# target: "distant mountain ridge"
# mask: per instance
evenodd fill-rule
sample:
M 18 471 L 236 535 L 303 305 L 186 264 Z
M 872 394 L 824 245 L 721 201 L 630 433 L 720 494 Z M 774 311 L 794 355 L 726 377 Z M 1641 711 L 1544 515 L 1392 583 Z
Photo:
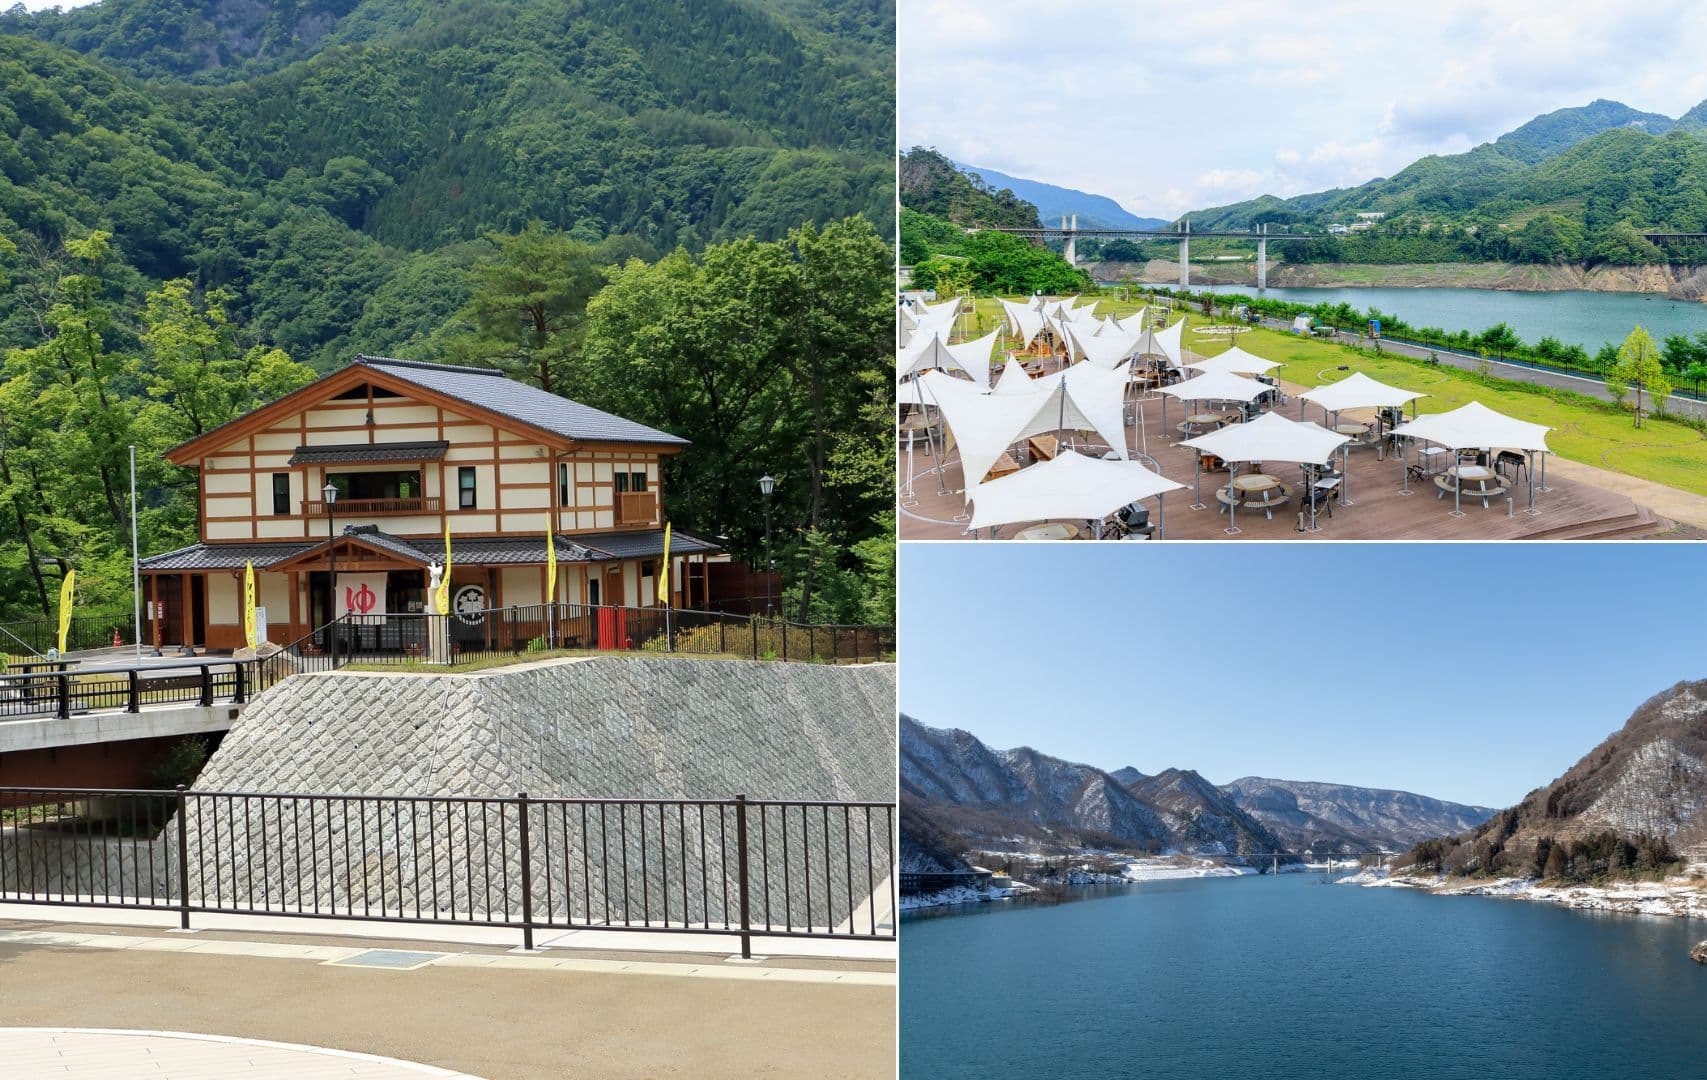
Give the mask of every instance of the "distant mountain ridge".
M 965 730 L 933 728 L 901 715 L 900 761 L 904 846 L 937 866 L 957 857 L 955 849 L 1023 844 L 1048 851 L 1082 848 L 1110 848 L 1156 852 L 1171 850 L 1232 855 L 1278 851 L 1323 855 L 1405 850 L 1425 838 L 1482 826 L 1496 811 L 1393 790 L 1247 777 L 1217 787 L 1192 770 L 1170 768 L 1150 776 L 1129 765 L 1110 772 L 1056 758 L 1029 747 L 996 751 Z
M 993 169 L 959 162 L 954 162 L 957 168 L 978 176 L 993 188 L 1011 190 L 1020 198 L 1036 206 L 1039 216 L 1046 225 L 1058 225 L 1062 217 L 1077 214 L 1080 227 L 1138 229 L 1156 229 L 1165 227 L 1170 223 L 1161 219 L 1135 215 L 1123 208 L 1112 198 L 1035 180 L 1013 176 Z
M 1460 154 L 1424 156 L 1393 175 L 1354 186 L 1282 198 L 1267 194 L 1241 202 L 1195 210 L 1188 215 L 1196 228 L 1246 228 L 1259 223 L 1323 225 L 1351 221 L 1356 213 L 1415 214 L 1448 222 L 1485 222 L 1515 229 L 1539 218 L 1560 218 L 1585 232 L 1577 251 L 1564 251 L 1562 258 L 1597 258 L 1615 262 L 1660 260 L 1661 254 L 1638 239 L 1612 234 L 1620 224 L 1694 231 L 1707 228 L 1707 208 L 1695 197 L 1707 180 L 1707 101 L 1674 119 L 1603 99 L 1538 116 L 1493 140 Z
M 1276 832 L 1295 851 L 1405 850 L 1427 837 L 1469 830 L 1487 821 L 1496 812 L 1494 808 L 1459 804 L 1404 792 L 1327 783 L 1244 777 L 1221 786 L 1242 808 Z

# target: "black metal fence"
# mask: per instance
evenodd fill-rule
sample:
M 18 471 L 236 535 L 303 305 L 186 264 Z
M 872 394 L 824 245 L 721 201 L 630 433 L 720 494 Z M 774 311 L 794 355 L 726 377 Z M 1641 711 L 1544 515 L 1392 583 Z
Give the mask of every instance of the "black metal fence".
M 184 929 L 194 912 L 517 928 L 529 949 L 540 928 L 738 935 L 745 957 L 755 936 L 890 940 L 896 936 L 895 804 L 883 802 L 643 799 L 590 799 L 238 793 L 177 790 L 0 788 L 0 902 L 176 911 Z
M 432 661 L 432 634 L 441 633 L 450 665 L 564 649 L 636 651 L 666 655 L 716 655 L 759 660 L 823 663 L 873 662 L 894 656 L 895 638 L 893 627 L 808 624 L 714 612 L 558 604 L 488 609 L 445 616 L 408 613 L 342 617 L 263 657 L 245 661 L 204 656 L 153 660 L 140 669 L 119 670 L 38 664 L 11 665 L 0 677 L 0 721 L 71 715 L 105 710 L 139 712 L 144 706 L 240 704 L 292 673 L 333 670 L 351 665 L 415 667 Z
M 130 607 L 74 614 L 69 622 L 67 634 L 67 651 L 110 647 L 116 630 L 124 642 L 133 644 L 134 614 Z M 30 652 L 42 654 L 58 645 L 58 621 L 56 617 L 40 618 L 0 622 L 0 653 Z

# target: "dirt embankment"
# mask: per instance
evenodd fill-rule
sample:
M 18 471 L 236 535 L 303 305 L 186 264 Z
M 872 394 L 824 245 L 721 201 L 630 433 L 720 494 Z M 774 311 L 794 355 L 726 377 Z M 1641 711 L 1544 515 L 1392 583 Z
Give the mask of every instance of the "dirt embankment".
M 1270 261 L 1268 285 L 1279 288 L 1312 287 L 1452 287 L 1526 291 L 1565 291 L 1574 290 L 1663 294 L 1673 299 L 1707 301 L 1707 267 L 1646 265 L 1640 266 L 1609 266 L 1513 264 L 1496 262 L 1383 265 L 1371 264 L 1294 264 Z M 1154 259 L 1147 263 L 1088 263 L 1087 269 L 1100 280 L 1172 285 L 1178 282 L 1178 263 Z M 1254 286 L 1255 262 L 1193 263 L 1190 276 L 1194 283 Z

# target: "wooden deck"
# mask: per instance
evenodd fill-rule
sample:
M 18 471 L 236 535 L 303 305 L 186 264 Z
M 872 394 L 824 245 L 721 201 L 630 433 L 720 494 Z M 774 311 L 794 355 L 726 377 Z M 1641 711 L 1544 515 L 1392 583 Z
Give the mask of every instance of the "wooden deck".
M 1433 482 L 1411 480 L 1409 496 L 1401 493 L 1405 464 L 1396 456 L 1380 460 L 1373 446 L 1351 449 L 1347 506 L 1335 501 L 1331 516 L 1319 515 L 1317 532 L 1297 532 L 1298 503 L 1295 498 L 1266 518 L 1260 510 L 1240 510 L 1237 535 L 1227 535 L 1228 515 L 1218 510 L 1214 490 L 1227 484 L 1227 471 L 1202 474 L 1201 495 L 1207 509 L 1192 510 L 1193 455 L 1172 429 L 1186 414 L 1178 401 L 1167 402 L 1167 433 L 1163 431 L 1161 398 L 1141 402 L 1148 451 L 1164 475 L 1186 485 L 1186 490 L 1165 495 L 1160 512 L 1151 498 L 1151 523 L 1160 521 L 1169 540 L 1278 540 L 1287 539 L 1446 541 L 1630 539 L 1655 535 L 1673 524 L 1624 495 L 1552 474 L 1546 477 L 1550 490 L 1541 490 L 1538 473 L 1534 515 L 1525 513 L 1529 489 L 1521 482 L 1483 508 L 1479 500 L 1464 500 L 1462 517 L 1453 517 L 1450 493 L 1439 499 Z M 913 457 L 912 498 L 899 499 L 899 534 L 902 540 L 969 539 L 958 454 L 951 450 L 939 485 L 935 459 L 916 441 Z M 1265 469 L 1290 486 L 1299 487 L 1300 469 L 1295 464 L 1273 463 Z M 1278 411 L 1289 419 L 1299 419 L 1299 401 L 1290 395 Z M 1127 427 L 1129 450 L 1140 450 L 1140 428 L 1134 423 Z M 1000 526 L 996 538 L 1009 538 L 1032 522 Z M 1320 422 L 1321 412 L 1306 405 L 1306 418 Z M 1100 453 L 1108 448 L 1093 439 L 1085 448 Z M 903 442 L 900 467 L 905 484 L 907 460 Z M 1344 418 L 1362 417 L 1348 410 Z

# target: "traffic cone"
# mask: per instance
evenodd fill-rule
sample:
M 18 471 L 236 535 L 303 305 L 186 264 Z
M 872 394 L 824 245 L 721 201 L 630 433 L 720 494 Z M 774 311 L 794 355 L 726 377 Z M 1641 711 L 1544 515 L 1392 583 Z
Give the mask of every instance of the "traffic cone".
M 118 628 L 115 627 L 112 644 L 112 647 L 117 648 L 121 648 L 123 644 Z

